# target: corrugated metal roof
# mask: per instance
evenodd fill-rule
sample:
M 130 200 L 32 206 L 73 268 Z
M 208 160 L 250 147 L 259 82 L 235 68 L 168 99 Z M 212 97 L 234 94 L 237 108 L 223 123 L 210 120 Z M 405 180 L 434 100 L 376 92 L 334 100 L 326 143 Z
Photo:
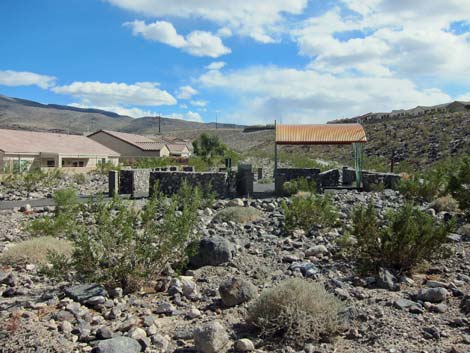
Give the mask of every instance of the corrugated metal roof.
M 0 149 L 6 153 L 29 153 L 33 154 L 46 153 L 50 153 L 74 155 L 90 155 L 117 156 L 120 154 L 84 136 L 80 135 L 74 135 L 51 133 L 16 130 L 0 129 Z
M 317 125 L 276 125 L 276 144 L 301 144 L 305 145 L 324 144 L 349 144 L 357 142 L 367 142 L 366 134 L 361 124 L 321 124 Z

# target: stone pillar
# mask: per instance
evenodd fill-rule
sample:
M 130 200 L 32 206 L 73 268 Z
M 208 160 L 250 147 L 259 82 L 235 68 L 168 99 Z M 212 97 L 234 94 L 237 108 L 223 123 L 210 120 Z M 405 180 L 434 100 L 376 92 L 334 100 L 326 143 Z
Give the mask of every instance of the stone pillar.
M 119 192 L 119 172 L 114 170 L 110 170 L 108 176 L 108 193 L 109 197 L 113 197 L 113 196 L 118 194 Z

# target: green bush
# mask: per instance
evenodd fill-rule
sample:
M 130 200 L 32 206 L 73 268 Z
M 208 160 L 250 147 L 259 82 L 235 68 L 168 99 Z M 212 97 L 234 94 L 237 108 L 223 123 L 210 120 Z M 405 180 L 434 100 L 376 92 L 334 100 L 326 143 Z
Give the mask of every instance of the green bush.
M 248 309 L 248 321 L 260 330 L 261 336 L 280 340 L 285 343 L 293 344 L 301 347 L 307 342 L 315 342 L 325 338 L 333 336 L 337 332 L 343 321 L 342 317 L 343 305 L 333 294 L 328 293 L 322 285 L 301 279 L 289 279 L 271 289 L 265 289 L 260 296 Z
M 52 236 L 71 236 L 77 227 L 77 215 L 80 210 L 80 206 L 77 200 L 77 192 L 73 189 L 61 189 L 54 192 L 53 197 L 56 205 L 54 217 L 46 216 L 37 218 L 26 226 L 26 230 L 33 235 Z
M 284 183 L 282 187 L 285 192 L 290 195 L 294 195 L 298 193 L 299 192 L 308 192 L 315 193 L 317 190 L 317 186 L 315 181 L 301 177 Z
M 63 172 L 59 169 L 52 169 L 45 171 L 39 168 L 22 173 L 11 174 L 4 178 L 3 182 L 6 187 L 13 189 L 24 189 L 29 192 L 33 191 L 35 188 L 44 186 L 45 187 L 53 187 L 57 186 L 60 180 L 63 176 Z
M 78 173 L 73 175 L 73 180 L 75 184 L 81 185 L 85 184 L 87 179 L 86 180 L 86 175 L 83 173 Z
M 332 226 L 336 223 L 337 215 L 337 211 L 331 199 L 327 196 L 315 195 L 307 195 L 305 196 L 296 196 L 292 198 L 291 203 L 288 204 L 284 201 L 281 205 L 284 211 L 285 219 L 284 229 L 289 232 L 297 228 L 303 229 L 306 233 L 312 229 L 319 226 Z
M 452 226 L 451 224 L 436 224 L 433 217 L 409 204 L 403 206 L 397 210 L 393 210 L 387 213 L 384 222 L 380 222 L 373 205 L 369 203 L 368 207 L 358 207 L 353 214 L 353 234 L 358 241 L 354 246 L 353 252 L 360 270 L 365 271 L 375 271 L 382 267 L 406 271 L 410 270 L 415 266 L 441 253 L 442 247 L 446 240 L 446 237 Z
M 109 161 L 104 162 L 100 161 L 98 161 L 96 165 L 96 168 L 94 172 L 103 175 L 108 175 L 111 170 L 118 170 L 121 168 L 120 167 L 113 164 L 113 162 Z
M 450 178 L 447 187 L 447 189 L 451 194 L 457 201 L 460 209 L 466 213 L 467 216 L 470 220 L 470 157 L 465 157 L 459 164 L 456 172 Z
M 436 173 L 431 174 L 418 176 L 413 175 L 406 179 L 402 179 L 398 185 L 398 189 L 403 196 L 408 200 L 419 201 L 425 201 L 430 202 L 438 196 L 441 191 L 443 191 L 443 187 L 445 183 L 443 176 Z
M 193 141 L 193 145 L 194 153 L 198 156 L 202 158 L 207 161 L 211 160 L 212 157 L 217 156 L 223 156 L 227 150 L 227 146 L 221 142 L 218 136 L 205 133 L 202 133 L 197 139 Z
M 85 210 L 90 216 L 93 221 L 79 227 L 76 235 L 72 240 L 75 248 L 70 262 L 64 262 L 62 258 L 52 262 L 56 268 L 56 272 L 68 272 L 73 271 L 78 280 L 95 282 L 100 283 L 108 287 L 121 287 L 127 292 L 139 289 L 143 280 L 154 278 L 159 275 L 170 262 L 185 261 L 187 254 L 186 249 L 198 236 L 195 230 L 195 226 L 197 222 L 197 210 L 201 204 L 201 192 L 197 189 L 193 189 L 185 183 L 180 189 L 178 193 L 168 198 L 157 191 L 142 210 L 136 210 L 126 202 L 116 197 L 111 202 L 95 201 L 86 206 Z
M 214 219 L 219 221 L 226 222 L 232 221 L 238 223 L 245 223 L 257 220 L 262 218 L 262 213 L 255 208 L 251 207 L 245 207 L 236 206 L 230 207 L 225 208 L 218 212 Z

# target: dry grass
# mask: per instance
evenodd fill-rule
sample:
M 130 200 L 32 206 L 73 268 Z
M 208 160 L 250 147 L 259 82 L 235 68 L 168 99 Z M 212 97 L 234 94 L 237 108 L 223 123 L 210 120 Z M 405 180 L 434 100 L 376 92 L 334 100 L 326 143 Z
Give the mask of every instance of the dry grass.
M 448 212 L 453 212 L 458 210 L 458 202 L 451 196 L 444 196 L 434 200 L 430 205 L 430 207 L 434 209 L 437 212 L 447 211 Z
M 245 223 L 254 221 L 262 218 L 262 213 L 258 210 L 252 207 L 245 207 L 236 206 L 232 207 L 228 207 L 223 209 L 216 214 L 215 219 L 219 221 L 226 222 L 232 221 L 238 223 Z
M 17 243 L 6 250 L 0 257 L 0 263 L 12 265 L 30 263 L 40 265 L 45 265 L 48 261 L 48 255 L 51 251 L 61 255 L 70 256 L 73 249 L 72 243 L 68 241 L 54 238 L 49 236 L 44 237 L 39 237 Z
M 320 339 L 333 336 L 337 331 L 343 321 L 340 315 L 344 305 L 332 294 L 327 292 L 323 286 L 301 279 L 292 279 L 284 282 L 276 287 L 264 290 L 254 304 L 249 308 L 248 321 L 259 329 L 262 336 L 278 339 L 284 342 L 301 346 L 307 342 L 314 342 Z

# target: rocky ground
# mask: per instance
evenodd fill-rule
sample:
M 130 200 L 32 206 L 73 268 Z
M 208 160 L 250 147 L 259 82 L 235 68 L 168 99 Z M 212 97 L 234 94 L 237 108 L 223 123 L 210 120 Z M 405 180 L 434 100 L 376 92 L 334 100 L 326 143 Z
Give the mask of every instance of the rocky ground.
M 331 229 L 319 229 L 308 234 L 298 231 L 287 237 L 281 230 L 283 215 L 280 206 L 281 199 L 218 201 L 214 208 L 201 209 L 199 229 L 204 236 L 199 255 L 192 259 L 192 269 L 179 276 L 170 273 L 165 278 L 149 282 L 140 293 L 125 295 L 118 289 L 107 291 L 96 285 L 77 286 L 73 283 L 54 283 L 42 275 L 36 266 L 29 264 L 0 268 L 0 352 L 192 352 L 249 352 L 463 352 L 470 352 L 470 235 L 460 231 L 450 236 L 449 245 L 453 256 L 435 261 L 412 276 L 395 276 L 386 270 L 376 277 L 358 277 L 351 260 L 338 248 L 337 241 L 350 226 L 349 214 L 355 206 L 372 201 L 381 214 L 388 208 L 397 208 L 403 201 L 395 191 L 386 190 L 379 193 L 337 192 L 332 195 L 339 212 L 341 226 Z M 323 284 L 346 304 L 349 319 L 346 326 L 332 341 L 297 347 L 291 347 L 257 337 L 256 331 L 245 321 L 249 301 L 263 290 L 291 277 L 303 277 Z M 21 228 L 21 224 L 38 215 L 12 211 L 0 211 L 0 254 L 9 246 L 29 237 Z M 213 216 L 227 205 L 251 206 L 260 210 L 264 218 L 246 224 L 218 223 Z M 429 209 L 437 218 L 448 217 L 445 213 L 437 214 Z
M 71 188 L 77 191 L 78 195 L 95 195 L 101 193 L 107 192 L 108 188 L 108 176 L 95 173 L 91 173 L 89 174 L 81 174 L 79 177 L 74 174 L 67 174 L 63 175 L 58 179 L 47 185 L 40 183 L 31 188 L 27 188 L 24 183 L 18 182 L 9 182 L 0 180 L 0 201 L 12 201 L 34 199 L 38 199 L 51 198 L 54 191 L 67 188 Z

